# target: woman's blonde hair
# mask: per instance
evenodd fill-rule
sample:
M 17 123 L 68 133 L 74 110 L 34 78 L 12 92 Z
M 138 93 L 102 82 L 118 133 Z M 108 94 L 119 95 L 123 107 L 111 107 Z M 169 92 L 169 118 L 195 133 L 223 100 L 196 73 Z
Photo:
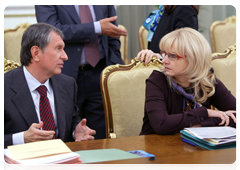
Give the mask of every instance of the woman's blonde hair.
M 162 38 L 159 45 L 160 49 L 168 53 L 174 52 L 170 50 L 174 49 L 175 51 L 179 56 L 184 57 L 188 60 L 189 64 L 184 72 L 187 76 L 188 80 L 194 89 L 194 98 L 197 102 L 202 103 L 206 101 L 208 97 L 212 96 L 215 92 L 215 88 L 214 85 L 216 81 L 214 76 L 212 72 L 210 72 L 211 63 L 212 59 L 212 53 L 209 44 L 202 34 L 195 30 L 191 28 L 181 28 L 169 33 Z M 169 80 L 172 80 L 178 83 L 178 81 L 173 77 L 167 76 Z M 171 81 L 169 81 L 169 82 L 171 86 Z

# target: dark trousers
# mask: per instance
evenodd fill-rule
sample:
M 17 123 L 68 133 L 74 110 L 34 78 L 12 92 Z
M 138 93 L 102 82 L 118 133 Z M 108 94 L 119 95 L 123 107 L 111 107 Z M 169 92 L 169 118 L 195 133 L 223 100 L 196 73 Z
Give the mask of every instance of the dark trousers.
M 78 106 L 80 110 L 80 114 L 81 118 L 86 118 L 87 120 L 87 126 L 92 129 L 96 131 L 95 139 L 101 139 L 106 138 L 105 119 L 104 110 L 101 91 L 100 86 L 100 77 L 102 70 L 106 67 L 105 60 L 100 60 L 96 67 L 94 68 L 90 66 L 85 67 L 81 68 L 81 66 L 79 69 L 77 81 L 78 87 L 77 106 Z

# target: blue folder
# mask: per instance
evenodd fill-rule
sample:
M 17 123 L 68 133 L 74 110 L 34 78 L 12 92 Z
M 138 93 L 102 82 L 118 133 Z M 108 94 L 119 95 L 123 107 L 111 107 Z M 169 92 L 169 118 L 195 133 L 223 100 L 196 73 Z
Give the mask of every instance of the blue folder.
M 194 143 L 199 146 L 209 150 L 222 149 L 231 148 L 235 148 L 236 146 L 236 142 L 234 141 L 235 142 L 226 143 L 218 145 L 215 145 L 209 142 L 198 138 L 188 133 L 183 130 L 181 130 L 180 133 L 181 133 L 181 137 L 189 141 Z

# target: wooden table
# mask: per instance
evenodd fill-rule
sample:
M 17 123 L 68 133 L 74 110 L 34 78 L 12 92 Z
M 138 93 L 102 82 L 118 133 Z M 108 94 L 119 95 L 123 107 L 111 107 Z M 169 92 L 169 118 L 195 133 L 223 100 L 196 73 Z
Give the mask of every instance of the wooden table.
M 236 158 L 236 148 L 215 150 L 207 150 L 202 148 L 198 146 L 196 147 L 183 142 L 181 140 L 180 134 L 173 135 L 145 135 L 141 136 L 127 137 L 111 139 L 102 139 L 90 141 L 72 142 L 66 143 L 69 148 L 73 151 L 100 149 L 114 148 L 119 149 L 126 151 L 137 150 L 143 150 L 147 152 L 155 155 L 156 160 L 152 161 L 147 158 L 141 158 L 122 160 L 103 162 L 100 164 L 231 164 L 235 162 Z

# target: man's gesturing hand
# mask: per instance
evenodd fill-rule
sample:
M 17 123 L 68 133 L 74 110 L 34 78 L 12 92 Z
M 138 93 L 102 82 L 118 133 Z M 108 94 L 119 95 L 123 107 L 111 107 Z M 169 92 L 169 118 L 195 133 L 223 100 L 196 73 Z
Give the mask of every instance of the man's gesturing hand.
M 96 133 L 96 131 L 91 129 L 87 126 L 86 125 L 87 120 L 86 119 L 82 119 L 82 121 L 76 126 L 74 135 L 75 141 L 89 140 L 93 140 L 95 138 L 91 135 L 95 135 Z
M 117 16 L 112 17 L 108 18 L 107 18 L 100 20 L 101 30 L 102 28 L 102 34 L 108 36 L 115 38 L 117 38 L 122 35 L 125 36 L 127 35 L 127 31 L 124 30 L 111 23 L 112 22 L 117 20 Z
M 49 131 L 41 130 L 39 129 L 43 127 L 43 122 L 38 123 L 40 124 L 34 123 L 32 124 L 27 131 L 24 132 L 24 139 L 25 143 L 39 141 L 44 140 L 48 140 L 52 139 L 54 134 L 55 134 L 55 131 Z

